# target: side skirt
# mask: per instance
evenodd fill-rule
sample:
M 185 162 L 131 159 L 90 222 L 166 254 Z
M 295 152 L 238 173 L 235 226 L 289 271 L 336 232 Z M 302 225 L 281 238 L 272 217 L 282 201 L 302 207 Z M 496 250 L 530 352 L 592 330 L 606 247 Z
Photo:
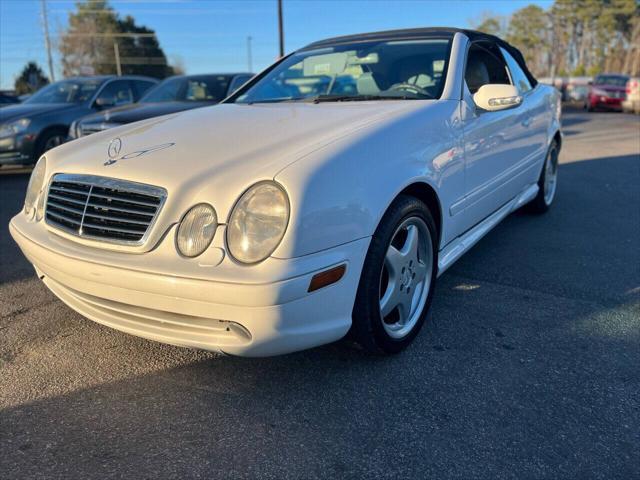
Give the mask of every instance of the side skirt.
M 524 189 L 521 193 L 503 206 L 466 232 L 452 241 L 443 249 L 439 252 L 438 271 L 438 277 L 442 274 L 462 256 L 467 251 L 472 247 L 501 221 L 511 213 L 535 198 L 538 192 L 539 188 L 537 184 L 531 184 Z

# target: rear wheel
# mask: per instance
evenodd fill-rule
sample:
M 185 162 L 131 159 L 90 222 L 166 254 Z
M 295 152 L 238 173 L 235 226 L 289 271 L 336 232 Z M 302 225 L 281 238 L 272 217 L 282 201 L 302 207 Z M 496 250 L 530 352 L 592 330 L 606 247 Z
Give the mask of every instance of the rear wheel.
M 373 353 L 384 354 L 396 353 L 407 347 L 421 329 L 430 306 L 435 284 L 437 268 L 437 236 L 435 223 L 427 206 L 416 198 L 402 195 L 396 200 L 385 214 L 372 239 L 362 272 L 353 312 L 352 338 L 366 350 Z
M 527 206 L 529 211 L 536 213 L 544 213 L 549 209 L 555 198 L 557 188 L 558 166 L 558 161 L 559 149 L 556 141 L 554 139 L 548 151 L 543 168 L 538 181 L 539 190 L 537 195 Z

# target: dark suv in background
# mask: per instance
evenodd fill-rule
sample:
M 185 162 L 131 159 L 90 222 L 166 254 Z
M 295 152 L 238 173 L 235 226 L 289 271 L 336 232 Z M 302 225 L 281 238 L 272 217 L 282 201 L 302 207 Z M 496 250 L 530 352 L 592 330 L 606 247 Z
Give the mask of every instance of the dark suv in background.
M 106 110 L 89 115 L 79 120 L 72 125 L 69 131 L 69 138 L 76 138 L 121 125 L 158 116 L 211 105 L 218 103 L 229 95 L 253 77 L 253 73 L 235 73 L 231 74 L 206 74 L 177 76 L 169 77 L 147 92 L 138 103 Z
M 0 108 L 0 165 L 21 164 L 34 164 L 42 153 L 64 142 L 72 122 L 90 113 L 120 105 L 130 104 L 138 100 L 151 87 L 158 83 L 156 79 L 140 76 L 97 76 L 93 77 L 76 77 L 63 80 L 44 87 L 20 104 Z

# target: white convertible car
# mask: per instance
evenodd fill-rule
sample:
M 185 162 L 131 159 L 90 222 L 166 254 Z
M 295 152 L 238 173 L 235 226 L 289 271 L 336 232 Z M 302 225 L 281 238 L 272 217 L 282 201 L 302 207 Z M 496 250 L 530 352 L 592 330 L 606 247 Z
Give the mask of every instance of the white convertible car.
M 11 220 L 10 232 L 45 284 L 64 302 L 87 318 L 122 331 L 166 343 L 248 356 L 275 355 L 321 345 L 347 336 L 367 350 L 379 353 L 397 353 L 411 342 L 426 320 L 437 277 L 510 212 L 524 206 L 538 213 L 548 209 L 556 192 L 558 152 L 561 146 L 559 95 L 553 88 L 536 83 L 518 50 L 495 37 L 465 29 L 414 29 L 339 37 L 313 43 L 278 61 L 218 106 L 165 116 L 109 130 L 59 146 L 43 155 L 32 173 L 23 210 Z

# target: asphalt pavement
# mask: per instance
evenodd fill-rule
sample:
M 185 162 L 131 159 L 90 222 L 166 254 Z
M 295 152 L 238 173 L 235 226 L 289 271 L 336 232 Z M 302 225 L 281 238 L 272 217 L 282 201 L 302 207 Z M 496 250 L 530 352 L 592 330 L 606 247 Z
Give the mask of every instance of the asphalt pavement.
M 346 478 L 631 479 L 640 477 L 640 118 L 624 114 L 568 112 L 564 115 L 565 135 L 556 201 L 550 212 L 538 217 L 516 211 L 439 279 L 430 321 L 407 352 L 388 358 L 371 357 L 340 343 L 286 356 L 263 359 L 244 359 L 173 347 L 133 337 L 93 323 L 70 310 L 43 286 L 8 234 L 7 223 L 21 207 L 28 178 L 25 173 L 0 173 L 0 479 L 46 478 L 234 478 L 279 479 Z

